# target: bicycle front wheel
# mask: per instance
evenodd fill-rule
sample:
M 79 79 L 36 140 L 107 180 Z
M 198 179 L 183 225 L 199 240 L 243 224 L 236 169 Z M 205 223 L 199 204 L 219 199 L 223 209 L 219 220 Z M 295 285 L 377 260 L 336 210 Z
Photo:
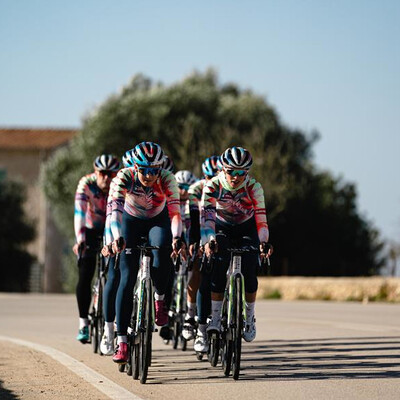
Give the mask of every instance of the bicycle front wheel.
M 226 298 L 225 299 L 222 306 L 222 319 L 221 323 L 223 332 L 222 334 L 221 347 L 221 362 L 223 370 L 225 376 L 229 376 L 231 371 L 232 357 L 233 346 L 232 343 L 232 336 L 231 327 L 227 326 L 228 313 L 227 306 L 228 302 Z
M 140 343 L 141 349 L 139 359 L 139 363 L 140 383 L 144 384 L 147 380 L 148 370 L 151 361 L 152 341 L 152 300 L 153 296 L 151 284 L 150 280 L 146 280 L 144 284 L 143 293 L 142 292 L 143 297 L 141 314 L 142 316 L 142 324 L 140 334 Z
M 233 342 L 232 367 L 233 379 L 237 380 L 239 377 L 241 357 L 242 331 L 243 333 L 243 298 L 242 279 L 240 275 L 235 278 L 235 304 L 236 306 L 234 312 L 235 323 L 234 327 L 232 331 L 233 335 Z

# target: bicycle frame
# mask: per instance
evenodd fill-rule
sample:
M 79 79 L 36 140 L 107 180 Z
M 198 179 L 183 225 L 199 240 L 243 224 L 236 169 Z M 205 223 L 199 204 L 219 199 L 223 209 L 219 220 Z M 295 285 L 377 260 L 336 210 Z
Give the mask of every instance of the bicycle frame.
M 233 252 L 231 256 L 231 260 L 229 268 L 227 274 L 227 283 L 224 297 L 228 302 L 228 310 L 227 327 L 231 326 L 233 317 L 233 303 L 235 299 L 233 298 L 234 294 L 234 282 L 238 276 L 240 276 L 242 289 L 242 304 L 245 304 L 245 294 L 244 277 L 241 271 L 241 255 Z M 246 309 L 244 306 L 242 311 L 243 319 L 246 320 Z

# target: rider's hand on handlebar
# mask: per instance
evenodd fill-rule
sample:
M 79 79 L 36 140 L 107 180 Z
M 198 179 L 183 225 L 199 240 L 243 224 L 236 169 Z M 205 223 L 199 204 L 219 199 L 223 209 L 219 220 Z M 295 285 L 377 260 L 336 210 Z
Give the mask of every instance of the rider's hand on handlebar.
M 173 239 L 172 246 L 173 252 L 172 250 L 171 257 L 174 258 L 178 257 L 178 255 L 181 255 L 182 259 L 186 260 L 187 259 L 186 250 L 186 246 L 185 244 L 180 237 L 177 237 Z
M 270 243 L 264 242 L 263 241 L 260 245 L 260 255 L 262 259 L 264 259 L 268 258 L 272 255 L 273 251 L 273 247 Z
M 104 245 L 101 251 L 101 254 L 105 257 L 113 256 L 114 254 L 112 248 L 112 244 L 108 244 L 110 245 Z
M 215 240 L 211 240 L 205 244 L 204 249 L 205 253 L 208 258 L 214 253 L 218 252 L 218 245 L 216 241 Z
M 121 237 L 118 239 L 113 241 L 112 244 L 112 250 L 115 254 L 117 253 L 121 253 L 124 249 L 126 246 L 125 239 L 124 241 L 123 237 Z
M 79 243 L 75 243 L 72 248 L 73 251 L 76 256 L 82 256 L 84 254 L 86 247 L 85 242 L 81 242 Z
M 189 254 L 191 258 L 196 257 L 201 257 L 201 249 L 196 243 L 189 245 Z

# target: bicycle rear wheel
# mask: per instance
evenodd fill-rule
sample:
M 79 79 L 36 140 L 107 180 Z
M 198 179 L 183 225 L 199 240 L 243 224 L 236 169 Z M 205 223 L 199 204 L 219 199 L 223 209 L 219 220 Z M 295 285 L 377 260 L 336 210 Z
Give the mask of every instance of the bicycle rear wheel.
M 99 355 L 103 355 L 103 354 L 100 349 L 100 345 L 104 332 L 104 324 L 103 303 L 103 293 L 104 289 L 105 281 L 103 278 L 100 282 L 99 289 L 97 309 L 96 313 L 97 325 L 97 351 Z
M 152 340 L 152 298 L 153 294 L 150 280 L 146 280 L 144 284 L 142 307 L 141 316 L 142 314 L 142 324 L 140 334 L 140 344 L 139 367 L 140 383 L 144 384 L 147 380 L 148 370 L 151 360 Z
M 175 317 L 173 328 L 173 349 L 177 349 L 178 344 L 181 330 L 180 325 L 180 321 L 178 321 L 178 317 L 176 314 Z
M 182 351 L 186 351 L 187 349 L 187 340 L 181 336 L 181 341 Z
M 234 313 L 235 323 L 232 331 L 233 335 L 233 346 L 232 367 L 233 379 L 237 380 L 239 377 L 241 357 L 241 349 L 243 326 L 243 314 L 242 283 L 242 279 L 240 275 L 235 278 L 235 302 L 234 300 L 235 308 Z
M 209 346 L 209 354 L 208 356 L 211 366 L 216 367 L 218 363 L 220 347 L 220 334 L 217 332 L 212 332 L 211 334 Z

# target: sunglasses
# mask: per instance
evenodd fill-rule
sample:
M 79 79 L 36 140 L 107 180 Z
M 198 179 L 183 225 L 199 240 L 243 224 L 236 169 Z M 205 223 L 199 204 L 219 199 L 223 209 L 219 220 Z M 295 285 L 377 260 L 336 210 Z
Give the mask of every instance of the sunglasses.
M 152 167 L 142 167 L 138 168 L 138 170 L 141 174 L 146 175 L 158 175 L 159 171 L 160 173 L 161 168 L 157 167 L 156 168 Z
M 245 176 L 248 172 L 247 170 L 242 170 L 226 169 L 225 172 L 229 175 L 233 177 L 238 176 L 243 177 L 241 176 Z
M 178 187 L 183 190 L 188 191 L 190 186 L 189 184 L 178 184 Z
M 112 177 L 116 176 L 116 172 L 112 171 L 99 171 L 99 173 L 103 176 Z

